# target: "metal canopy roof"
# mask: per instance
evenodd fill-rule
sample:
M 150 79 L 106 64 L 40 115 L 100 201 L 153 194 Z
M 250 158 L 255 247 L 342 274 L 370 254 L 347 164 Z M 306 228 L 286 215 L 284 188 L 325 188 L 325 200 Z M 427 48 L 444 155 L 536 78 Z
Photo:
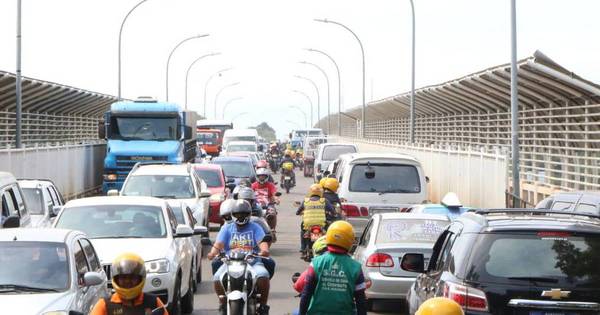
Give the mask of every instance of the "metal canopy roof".
M 450 114 L 479 113 L 494 112 L 506 112 L 510 110 L 510 64 L 504 64 L 440 84 L 424 87 L 415 91 L 416 97 L 415 107 L 417 116 L 432 116 Z M 537 50 L 533 56 L 522 60 L 518 62 L 519 96 L 519 104 L 521 109 L 548 107 L 554 105 L 578 105 L 589 103 L 595 104 L 600 103 L 600 86 L 584 79 L 567 70 Z M 404 93 L 369 103 L 367 109 L 367 122 L 409 117 L 410 92 Z M 357 119 L 361 118 L 361 105 L 345 111 L 347 115 Z M 321 120 L 321 125 L 326 125 L 326 117 Z
M 46 81 L 23 77 L 22 80 L 22 99 L 24 112 L 35 112 L 68 115 L 73 114 L 87 116 L 97 117 L 107 110 L 111 103 L 115 102 L 118 99 L 114 96 L 94 92 Z M 14 112 L 16 104 L 15 101 L 15 74 L 0 70 L 0 111 L 5 111 Z

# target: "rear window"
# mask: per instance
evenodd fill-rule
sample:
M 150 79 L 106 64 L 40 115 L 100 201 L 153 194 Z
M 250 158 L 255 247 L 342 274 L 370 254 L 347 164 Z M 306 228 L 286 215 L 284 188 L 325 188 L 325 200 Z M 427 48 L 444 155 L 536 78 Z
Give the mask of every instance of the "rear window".
M 436 220 L 404 219 L 386 219 L 388 220 L 383 220 L 379 227 L 377 234 L 376 244 L 384 244 L 401 242 L 416 243 L 434 243 L 449 223 L 448 221 Z
M 42 192 L 41 189 L 35 188 L 22 188 L 23 195 L 29 210 L 30 214 L 39 215 L 44 215 L 44 204 L 42 196 Z
M 223 186 L 223 184 L 221 180 L 220 172 L 216 170 L 196 169 L 196 172 L 198 176 L 204 180 L 208 187 L 214 188 L 215 187 L 219 187 Z
M 197 140 L 200 144 L 204 144 L 211 145 L 217 144 L 218 138 L 218 134 L 216 133 L 206 133 L 202 132 L 204 133 L 198 133 L 197 136 Z
M 353 166 L 350 179 L 349 188 L 350 192 L 367 192 L 390 193 L 421 193 L 421 187 L 418 170 L 414 165 L 391 164 L 369 164 L 374 172 L 375 177 L 369 178 L 364 174 L 367 169 L 367 164 L 358 164 Z
M 355 153 L 356 151 L 355 147 L 351 146 L 326 146 L 323 150 L 322 156 L 322 160 L 329 161 L 335 160 L 336 159 L 342 154 L 351 153 Z
M 600 288 L 600 268 L 598 268 L 600 247 L 600 235 L 580 235 L 562 232 L 533 232 L 531 233 L 518 234 L 498 233 L 484 234 L 480 236 L 471 260 L 471 265 L 468 269 L 467 280 L 490 283 L 515 284 L 521 282 L 525 285 L 535 284 L 542 286 L 593 287 Z

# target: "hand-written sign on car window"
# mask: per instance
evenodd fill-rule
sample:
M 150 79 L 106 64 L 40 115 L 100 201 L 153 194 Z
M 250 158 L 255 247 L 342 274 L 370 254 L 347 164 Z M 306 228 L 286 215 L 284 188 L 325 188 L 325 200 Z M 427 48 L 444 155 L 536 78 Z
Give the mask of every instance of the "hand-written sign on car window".
M 404 220 L 392 219 L 383 221 L 377 241 L 378 243 L 395 242 L 435 242 L 446 226 L 446 222 L 433 220 Z

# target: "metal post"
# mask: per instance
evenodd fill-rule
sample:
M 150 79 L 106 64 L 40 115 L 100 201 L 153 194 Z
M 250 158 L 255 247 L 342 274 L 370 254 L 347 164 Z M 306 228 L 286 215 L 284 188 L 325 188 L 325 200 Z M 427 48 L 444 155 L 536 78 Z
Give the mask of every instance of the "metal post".
M 315 21 L 325 23 L 330 23 L 335 24 L 342 27 L 351 33 L 355 38 L 358 42 L 361 50 L 362 60 L 362 118 L 361 129 L 362 137 L 365 138 L 366 108 L 366 100 L 365 95 L 366 77 L 365 54 L 363 45 L 359 37 L 348 27 L 341 23 L 325 19 L 315 19 Z
M 122 21 L 119 32 L 118 45 L 118 96 L 117 100 L 121 100 L 121 82 L 122 72 L 121 67 L 122 69 L 121 63 L 122 41 L 122 34 L 125 23 L 133 11 L 142 4 L 149 0 L 142 0 L 136 4 L 127 14 Z
M 211 56 L 215 56 L 221 54 L 219 53 L 211 53 L 199 57 L 190 64 L 186 72 L 185 85 L 185 108 L 187 111 L 188 105 L 188 81 L 190 72 L 192 68 L 196 63 L 205 58 Z M 167 102 L 168 100 L 168 88 L 167 89 Z M 168 74 L 168 69 L 167 72 Z M 167 85 L 168 86 L 168 82 Z
M 415 121 L 416 117 L 415 102 L 415 55 L 416 57 L 415 44 L 416 38 L 415 33 L 415 29 L 416 25 L 415 20 L 415 13 L 414 4 L 413 0 L 410 0 L 411 9 L 412 15 L 412 67 L 411 88 L 410 111 L 410 134 L 409 138 L 411 144 L 415 142 Z
M 329 58 L 336 68 L 338 81 L 338 120 L 338 135 L 342 136 L 341 135 L 341 116 L 342 118 L 341 109 L 341 76 L 339 67 L 336 61 L 328 54 L 320 50 L 312 49 L 308 49 L 308 51 L 315 52 L 319 53 Z
M 517 21 L 516 12 L 516 0 L 511 0 L 511 132 L 512 140 L 511 144 L 512 148 L 512 168 L 513 194 L 515 198 L 512 204 L 516 204 L 517 200 L 515 199 L 520 199 L 520 176 L 519 171 L 520 167 L 519 156 L 519 123 L 518 84 L 517 50 L 517 34 L 516 25 Z
M 17 0 L 17 15 L 16 52 L 16 80 L 15 84 L 16 102 L 16 124 L 15 145 L 17 149 L 22 147 L 21 135 L 22 137 L 22 128 L 21 124 L 22 116 L 22 98 L 21 73 L 22 69 L 21 68 L 21 28 L 22 6 L 22 0 Z
M 187 38 L 178 43 L 172 50 L 169 55 L 167 60 L 166 67 L 166 85 L 165 90 L 166 100 L 168 103 L 169 99 L 169 68 L 171 59 L 175 51 L 184 43 L 193 39 L 201 38 L 209 36 L 209 34 L 203 34 L 201 35 L 195 35 Z
M 326 80 L 327 88 L 327 110 L 328 114 L 327 119 L 327 134 L 331 133 L 331 124 L 330 99 L 330 83 L 329 78 L 326 72 L 319 66 L 313 63 L 308 62 L 304 61 L 301 61 L 300 63 L 309 65 L 313 66 L 321 72 L 324 76 Z
M 222 119 L 224 119 L 225 113 L 228 106 L 229 105 L 233 102 L 237 100 L 240 100 L 244 98 L 242 97 L 239 97 L 231 99 L 227 102 L 226 103 L 223 108 L 222 115 Z
M 240 84 L 240 82 L 236 82 L 222 87 L 216 95 L 215 97 L 214 104 L 214 119 L 218 119 L 217 116 L 217 109 L 218 99 L 221 93 L 226 89 Z
M 308 125 L 307 116 L 305 112 L 300 108 L 296 106 L 290 106 L 288 107 L 296 109 L 302 113 L 304 117 L 305 127 L 306 128 L 308 129 Z
M 313 117 L 313 112 L 314 112 L 312 100 L 307 94 L 301 91 L 297 90 L 293 90 L 292 92 L 300 94 L 306 97 L 309 102 L 311 110 L 310 111 L 310 119 L 311 127 L 314 126 Z
M 221 76 L 223 72 L 229 71 L 230 70 L 234 68 L 225 68 L 227 69 L 223 69 L 211 75 L 207 80 L 205 84 L 204 91 L 204 95 L 203 112 L 203 116 L 205 119 L 207 118 L 206 113 L 207 92 L 208 86 L 212 79 L 218 75 L 219 76 Z
M 316 91 L 317 97 L 317 125 L 320 129 L 321 128 L 320 119 L 320 92 L 318 88 L 318 87 L 314 81 L 308 78 L 296 75 L 295 77 L 301 79 L 305 80 L 312 84 Z

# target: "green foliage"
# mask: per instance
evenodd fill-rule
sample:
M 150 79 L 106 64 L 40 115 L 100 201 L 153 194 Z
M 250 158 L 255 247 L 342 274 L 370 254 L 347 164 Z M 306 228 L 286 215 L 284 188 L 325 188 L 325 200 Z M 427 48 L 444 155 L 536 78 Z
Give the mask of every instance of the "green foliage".
M 256 129 L 259 135 L 268 141 L 275 141 L 276 139 L 276 131 L 265 122 L 262 122 L 262 123 L 255 127 L 251 127 L 249 128 Z

